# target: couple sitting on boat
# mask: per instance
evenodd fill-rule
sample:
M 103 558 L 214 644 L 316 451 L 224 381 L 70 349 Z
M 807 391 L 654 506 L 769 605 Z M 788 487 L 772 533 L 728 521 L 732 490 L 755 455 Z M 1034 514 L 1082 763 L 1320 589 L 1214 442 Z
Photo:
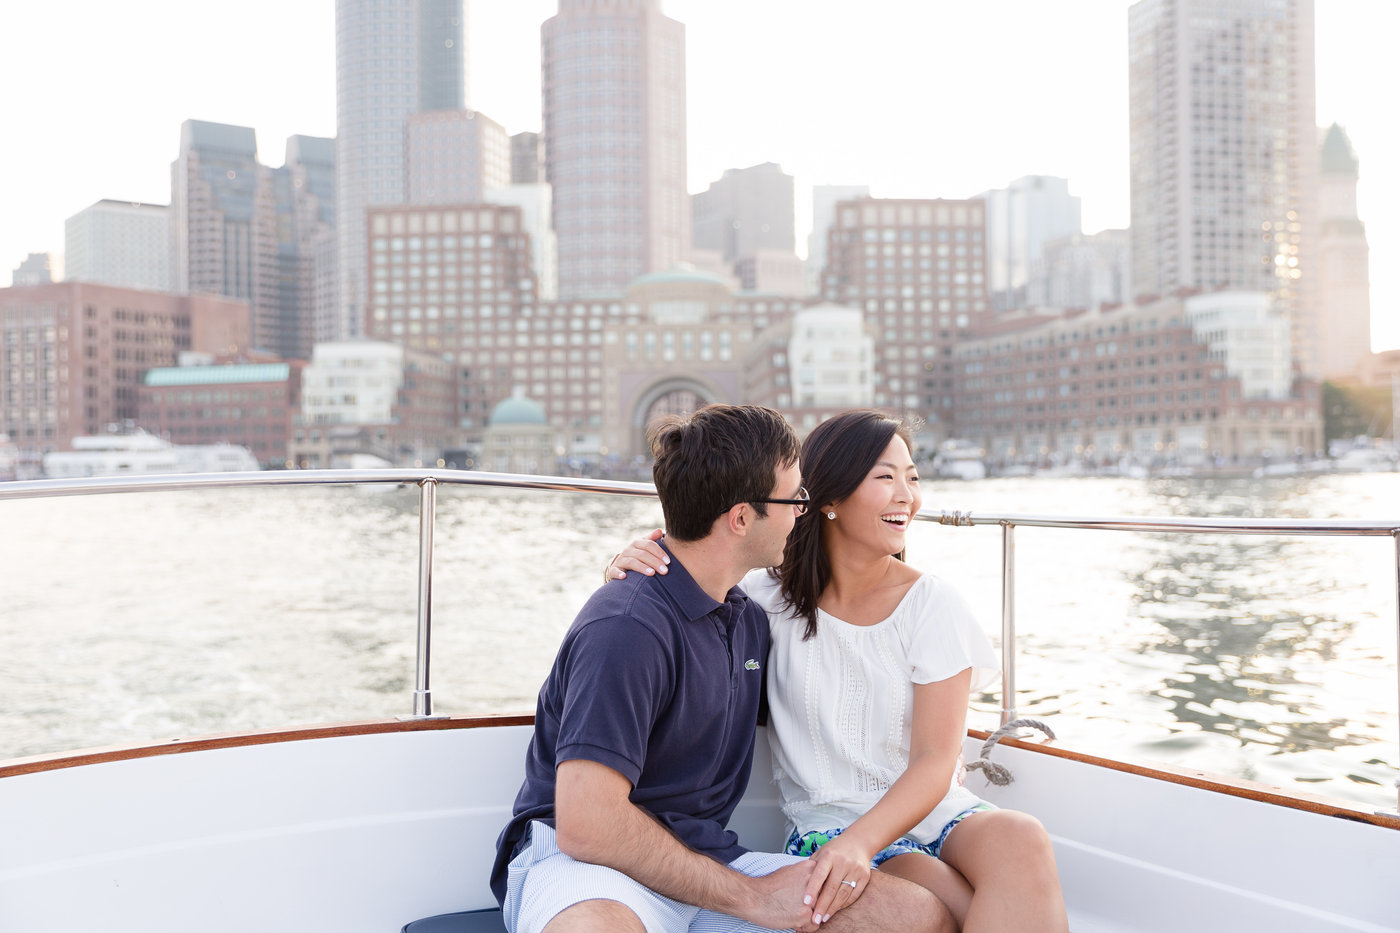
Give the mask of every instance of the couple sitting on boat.
M 541 690 L 523 786 L 499 843 L 492 884 L 512 933 L 584 930 L 720 930 L 1063 931 L 1068 925 L 1050 841 L 1037 820 L 984 803 L 955 780 L 971 686 L 996 659 L 961 598 L 945 583 L 902 562 L 906 527 L 922 503 L 907 430 L 878 412 L 850 412 L 824 422 L 802 444 L 779 413 L 759 407 L 709 406 L 688 417 L 653 428 L 654 475 L 667 533 L 635 542 L 615 558 L 603 585 L 580 611 Z M 725 827 L 747 785 L 765 676 L 775 775 L 792 836 L 784 853 L 748 852 Z

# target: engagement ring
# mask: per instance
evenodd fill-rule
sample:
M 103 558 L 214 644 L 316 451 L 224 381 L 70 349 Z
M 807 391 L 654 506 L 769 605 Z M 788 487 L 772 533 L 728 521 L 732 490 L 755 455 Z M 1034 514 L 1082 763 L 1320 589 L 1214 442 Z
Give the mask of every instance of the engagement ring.
M 849 885 L 854 890 L 857 886 L 857 882 L 853 880 L 843 880 L 840 884 Z

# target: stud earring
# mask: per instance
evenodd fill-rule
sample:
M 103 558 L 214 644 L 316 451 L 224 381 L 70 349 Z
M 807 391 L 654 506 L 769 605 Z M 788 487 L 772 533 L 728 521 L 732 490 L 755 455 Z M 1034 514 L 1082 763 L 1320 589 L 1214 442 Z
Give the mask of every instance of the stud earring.
M 836 518 L 836 514 L 834 511 L 835 510 L 826 512 L 826 516 L 829 520 L 833 520 Z

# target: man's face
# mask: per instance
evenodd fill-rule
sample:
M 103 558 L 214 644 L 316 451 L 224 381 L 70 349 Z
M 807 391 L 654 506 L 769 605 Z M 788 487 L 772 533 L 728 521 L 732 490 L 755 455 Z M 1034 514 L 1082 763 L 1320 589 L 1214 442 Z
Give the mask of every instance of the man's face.
M 771 503 L 766 505 L 767 516 L 756 518 L 753 541 L 755 548 L 754 559 L 756 567 L 775 567 L 781 564 L 787 539 L 794 526 L 798 508 L 792 505 Z M 775 483 L 769 494 L 771 498 L 796 499 L 802 486 L 800 463 L 795 462 L 786 467 L 779 467 L 775 472 Z

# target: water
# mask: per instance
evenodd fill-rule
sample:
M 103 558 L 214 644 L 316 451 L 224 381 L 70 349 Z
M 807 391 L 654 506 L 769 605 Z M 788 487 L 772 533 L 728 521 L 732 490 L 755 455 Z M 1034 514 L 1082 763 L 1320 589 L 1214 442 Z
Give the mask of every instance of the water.
M 344 488 L 205 491 L 0 502 L 0 758 L 103 745 L 316 722 L 388 717 L 410 711 L 415 649 L 417 488 Z M 1174 535 L 1023 528 L 1016 530 L 1019 712 L 1049 720 L 1068 746 L 1100 754 L 1205 770 L 1393 808 L 1397 753 L 1395 550 L 1389 539 Z M 622 541 L 661 522 L 656 502 L 616 497 L 441 488 L 438 497 L 433 685 L 436 710 L 456 714 L 529 710 L 560 636 Z M 1400 511 L 1400 473 L 1261 480 L 1070 478 L 925 483 L 925 505 L 949 510 L 1093 515 L 1388 518 Z M 910 531 L 910 562 L 956 582 L 996 642 L 1000 616 L 1000 530 L 918 524 Z M 969 723 L 994 728 L 1000 698 L 976 697 Z

